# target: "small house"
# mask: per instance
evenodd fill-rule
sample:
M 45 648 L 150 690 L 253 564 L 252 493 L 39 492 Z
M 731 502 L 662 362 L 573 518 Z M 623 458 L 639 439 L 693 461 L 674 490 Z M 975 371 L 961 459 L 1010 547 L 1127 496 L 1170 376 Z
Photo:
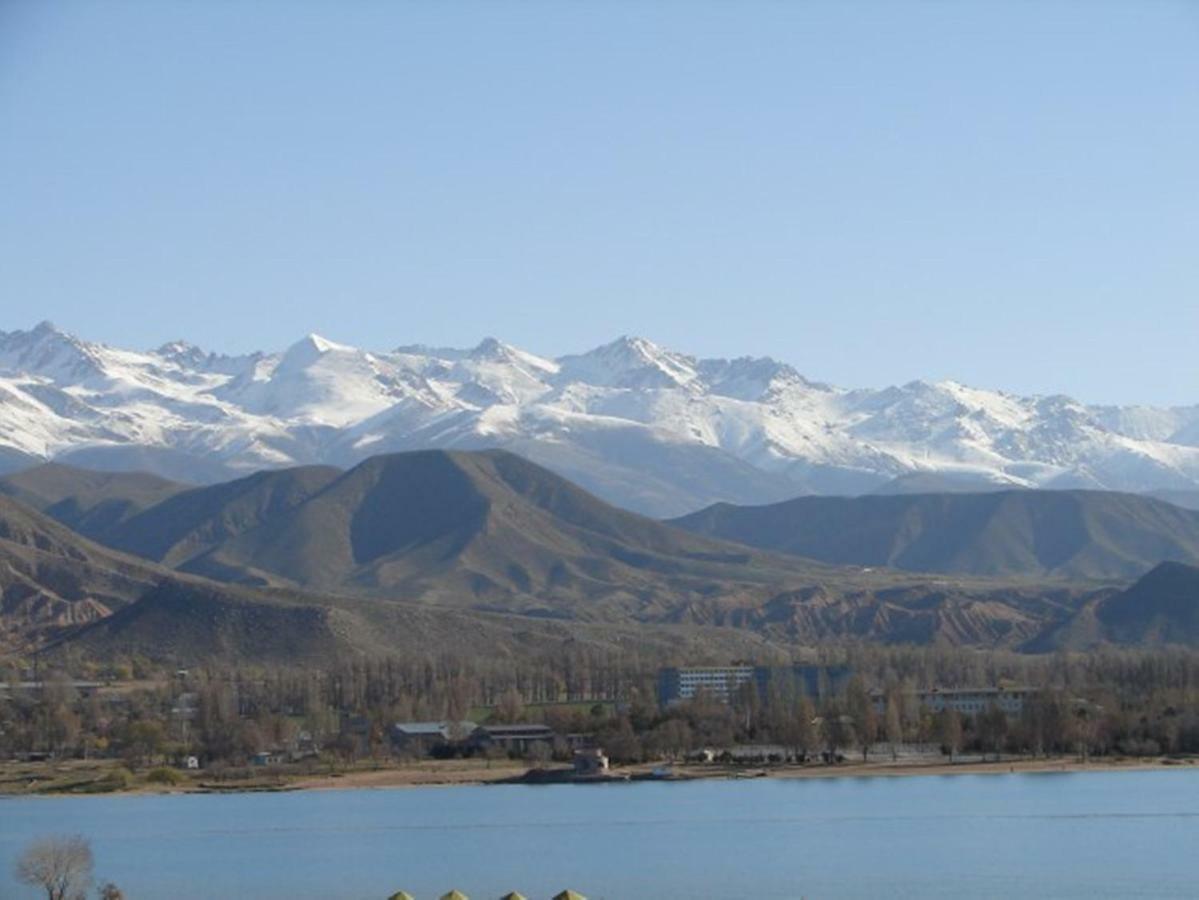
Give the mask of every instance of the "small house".
M 421 721 L 419 722 L 400 722 L 392 725 L 389 735 L 393 752 L 408 755 L 427 755 L 442 749 L 463 744 L 478 727 L 473 721 Z
M 552 747 L 557 735 L 548 726 L 537 724 L 511 724 L 509 725 L 486 725 L 477 727 L 471 735 L 470 744 L 472 748 L 482 750 L 494 747 L 502 749 L 510 754 L 523 756 L 538 745 Z

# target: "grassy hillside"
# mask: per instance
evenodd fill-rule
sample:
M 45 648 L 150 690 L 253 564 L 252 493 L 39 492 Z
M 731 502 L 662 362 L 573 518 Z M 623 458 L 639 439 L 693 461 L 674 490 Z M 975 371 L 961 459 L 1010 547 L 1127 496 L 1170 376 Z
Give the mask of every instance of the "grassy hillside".
M 111 546 L 174 567 L 181 567 L 227 541 L 287 514 L 324 488 L 340 474 L 340 470 L 328 467 L 311 466 L 280 470 L 267 470 L 235 481 L 179 492 L 98 534 L 97 539 Z
M 120 473 L 82 469 L 57 463 L 47 463 L 12 474 L 0 480 L 0 492 L 45 513 L 83 535 L 104 542 L 107 535 L 134 516 L 186 489 L 185 485 L 145 473 Z
M 472 646 L 483 652 L 526 652 L 572 640 L 602 646 L 721 648 L 718 652 L 848 641 L 1025 647 L 1062 628 L 1112 590 L 1023 578 L 914 574 L 877 566 L 833 566 L 698 535 L 612 507 L 564 479 L 511 453 L 430 451 L 377 456 L 346 472 L 316 467 L 268 472 L 220 485 L 175 491 L 109 523 L 104 539 L 145 556 L 144 561 L 98 547 L 27 509 L 80 554 L 77 598 L 97 596 L 98 573 L 124 566 L 131 580 L 70 639 L 94 653 L 136 652 L 181 659 L 208 657 L 323 659 L 331 655 Z M 993 534 L 1007 537 L 1012 560 L 1023 550 L 1012 531 L 992 522 Z M 1060 537 L 1065 519 L 1042 516 L 1043 527 Z M 1047 537 L 1034 547 L 1043 559 L 1057 551 Z M 959 533 L 956 560 L 967 559 L 968 534 Z M 877 497 L 873 502 L 910 504 L 923 498 Z M 966 496 L 934 498 L 936 505 L 974 499 Z
M 1166 562 L 1156 567 L 1125 589 L 1106 592 L 1082 604 L 1074 614 L 1056 626 L 1047 626 L 1025 649 L 1037 652 L 1056 650 L 1086 651 L 1109 645 L 1156 647 L 1168 645 L 1199 646 L 1199 568 L 1182 564 Z
M 0 496 L 0 648 L 29 648 L 72 626 L 99 619 L 133 602 L 169 573 L 88 542 L 62 525 L 11 498 Z
M 1199 563 L 1199 513 L 1144 496 L 1094 491 L 1004 491 L 972 494 L 935 494 L 855 497 L 806 497 L 761 507 L 714 506 L 671 523 L 695 533 L 735 541 L 764 550 L 789 553 L 838 565 L 889 566 L 904 570 L 994 576 L 1124 579 L 1136 577 L 1163 560 Z
M 1105 637 L 1114 643 L 1144 645 L 1180 644 L 1193 646 L 1199 643 L 1199 568 L 1175 563 L 1163 563 L 1138 580 L 1126 590 L 1098 604 L 1094 615 L 1103 628 Z
M 302 503 L 232 537 L 186 563 L 186 570 L 214 577 L 293 585 L 307 589 L 455 605 L 544 609 L 545 614 L 601 614 L 591 603 L 602 598 L 632 612 L 664 608 L 683 598 L 761 587 L 810 572 L 811 567 L 691 535 L 605 504 L 569 482 L 517 456 L 501 451 L 466 453 L 427 451 L 376 457 L 339 476 Z

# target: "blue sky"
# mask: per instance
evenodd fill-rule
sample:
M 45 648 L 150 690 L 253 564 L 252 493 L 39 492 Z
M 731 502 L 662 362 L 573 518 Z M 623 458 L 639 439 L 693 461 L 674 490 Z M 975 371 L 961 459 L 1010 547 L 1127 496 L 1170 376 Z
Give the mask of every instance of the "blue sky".
M 277 349 L 309 331 L 376 349 L 414 342 L 467 346 L 490 334 L 547 355 L 576 351 L 628 332 L 698 355 L 775 355 L 812 377 L 856 387 L 939 377 L 1022 392 L 1065 392 L 1096 402 L 1199 403 L 1199 2 L 1051 2 L 482 2 L 31 2 L 0 0 L 0 329 L 24 328 L 45 317 L 86 337 L 139 348 L 182 336 L 217 350 Z

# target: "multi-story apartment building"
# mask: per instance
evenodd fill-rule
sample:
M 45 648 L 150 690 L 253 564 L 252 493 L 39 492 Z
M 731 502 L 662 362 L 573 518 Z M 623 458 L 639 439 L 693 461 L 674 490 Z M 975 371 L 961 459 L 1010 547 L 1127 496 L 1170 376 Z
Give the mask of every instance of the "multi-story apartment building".
M 747 664 L 734 664 L 729 666 L 677 667 L 660 669 L 658 676 L 658 696 L 660 704 L 665 706 L 691 699 L 702 692 L 713 698 L 727 703 L 745 684 L 752 684 L 762 698 L 766 697 L 773 686 L 801 691 L 814 698 L 841 692 L 849 678 L 849 668 L 844 666 L 797 665 L 778 667 L 758 666 Z

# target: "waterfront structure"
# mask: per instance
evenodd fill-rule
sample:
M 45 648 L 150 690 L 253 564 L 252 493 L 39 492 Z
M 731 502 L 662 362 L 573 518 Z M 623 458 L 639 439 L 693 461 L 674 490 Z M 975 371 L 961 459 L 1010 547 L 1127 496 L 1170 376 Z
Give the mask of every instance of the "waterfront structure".
M 744 663 L 725 666 L 687 667 L 672 667 L 660 669 L 658 675 L 658 699 L 661 706 L 668 706 L 694 698 L 702 693 L 725 704 L 746 685 L 752 685 L 762 699 L 766 698 L 773 688 L 804 693 L 813 699 L 842 693 L 850 677 L 850 667 L 795 664 L 790 666 L 759 666 Z
M 573 758 L 575 776 L 590 776 L 606 774 L 609 770 L 609 759 L 600 748 L 587 749 L 575 751 Z

